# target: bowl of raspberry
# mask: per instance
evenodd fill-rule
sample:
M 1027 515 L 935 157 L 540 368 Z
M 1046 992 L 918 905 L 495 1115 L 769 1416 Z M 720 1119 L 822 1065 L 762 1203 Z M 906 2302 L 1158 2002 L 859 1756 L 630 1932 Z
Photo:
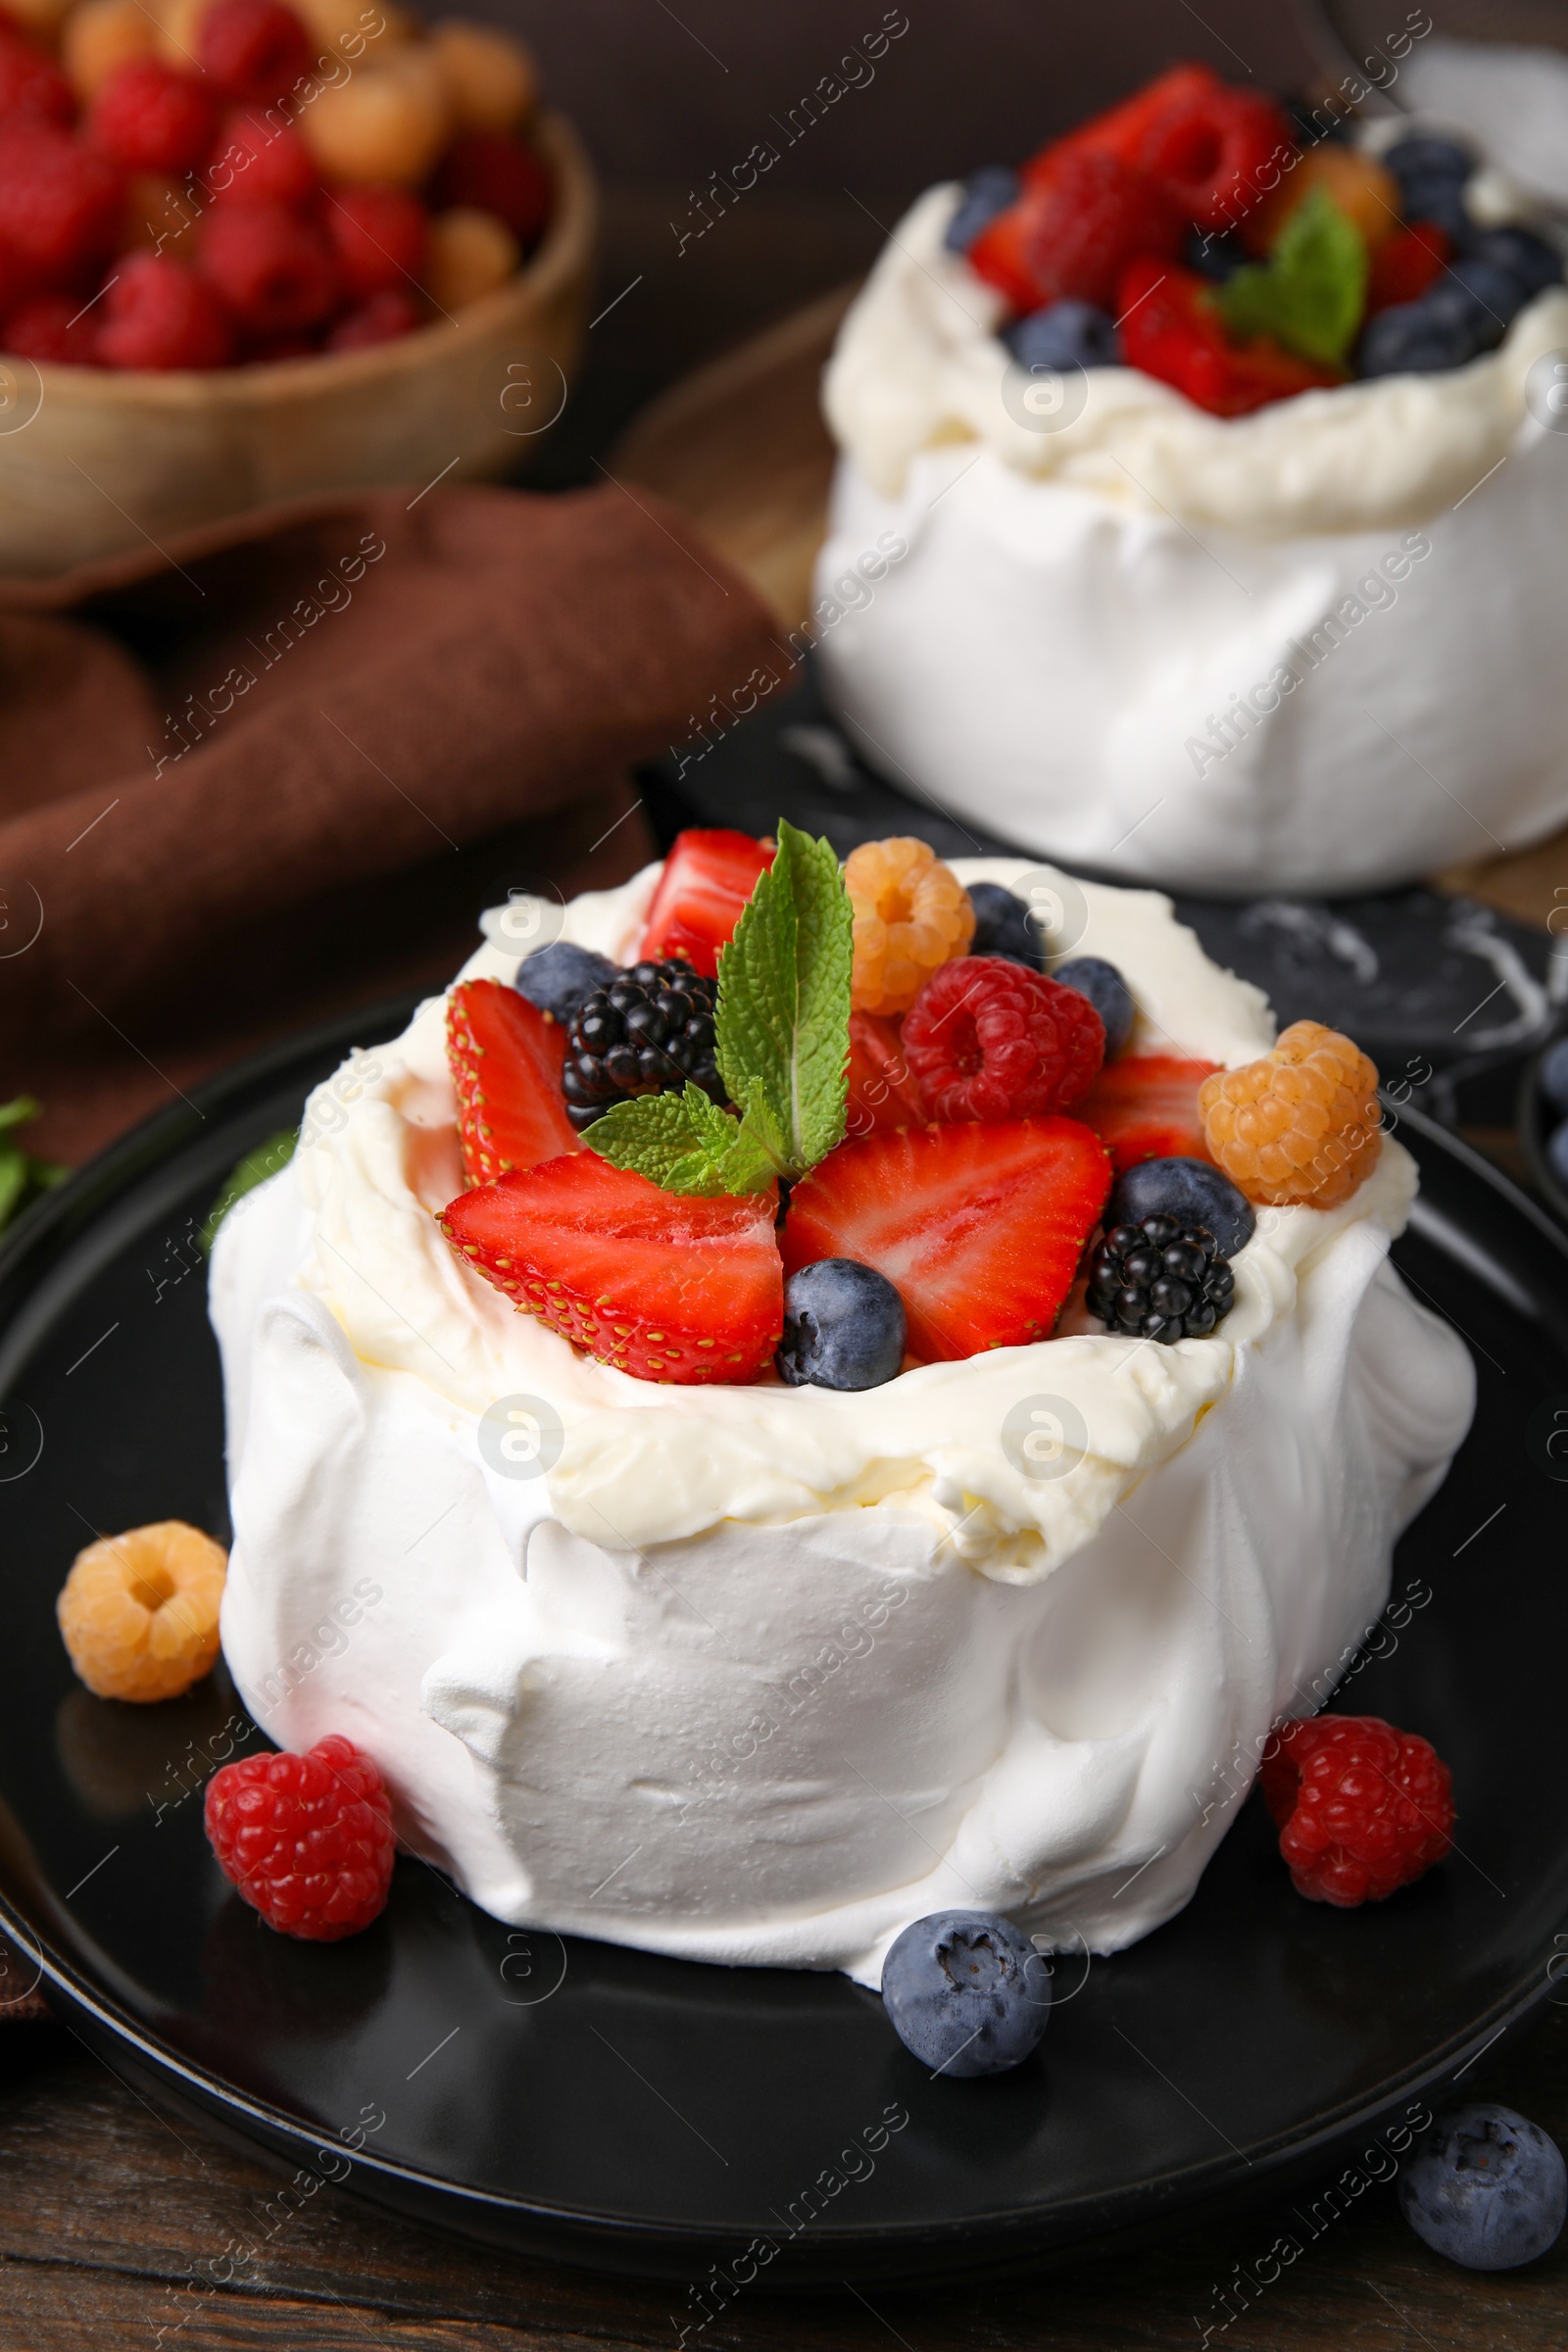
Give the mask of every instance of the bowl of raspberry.
M 336 489 L 425 484 L 444 471 L 496 476 L 525 458 L 560 414 L 586 317 L 598 210 L 590 165 L 567 122 L 540 108 L 534 61 L 511 34 L 459 19 L 419 26 L 390 0 L 74 0 L 46 34 L 0 17 L 0 570 L 38 575 L 102 558 L 277 500 Z

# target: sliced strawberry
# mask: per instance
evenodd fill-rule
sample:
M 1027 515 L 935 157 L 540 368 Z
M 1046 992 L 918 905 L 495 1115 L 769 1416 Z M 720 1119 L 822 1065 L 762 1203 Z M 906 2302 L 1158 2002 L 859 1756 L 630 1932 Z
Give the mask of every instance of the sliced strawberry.
M 1161 185 L 1106 153 L 1070 148 L 1045 169 L 1008 211 L 993 220 L 969 247 L 968 261 L 979 276 L 999 286 L 1016 306 L 1028 311 L 1065 298 L 1106 308 L 1113 303 L 1121 271 L 1136 255 L 1176 258 L 1187 223 Z
M 849 1256 L 877 1268 L 899 1291 L 906 1309 L 909 1348 L 924 1360 L 960 1359 L 991 1348 L 1020 1346 L 1049 1337 L 1108 1194 L 1112 1173 L 1102 1146 L 1076 1118 L 1046 1117 L 923 1127 L 839 1147 L 793 1190 L 782 1241 L 787 1272 L 824 1257 Z
M 464 1166 L 469 1184 L 488 1184 L 511 1169 L 525 1169 L 582 1148 L 566 1116 L 561 1082 L 566 1031 L 512 989 L 490 979 L 460 983 L 450 994 L 447 1016 L 447 1056 L 458 1098 Z
M 1209 68 L 1183 63 L 1172 68 L 1133 95 L 1040 150 L 1024 167 L 1021 175 L 1027 182 L 1038 176 L 1054 157 L 1065 150 L 1078 149 L 1108 154 L 1125 163 L 1137 164 L 1146 135 L 1157 119 L 1172 105 L 1210 95 L 1225 86 Z
M 903 1055 L 899 1019 L 856 1010 L 850 1017 L 847 1134 L 851 1140 L 863 1140 L 873 1134 L 928 1123 L 917 1086 Z
M 1089 1093 L 1074 1107 L 1074 1116 L 1094 1129 L 1108 1150 L 1117 1175 L 1141 1160 L 1172 1156 L 1210 1159 L 1197 1103 L 1200 1084 L 1219 1066 L 1205 1061 L 1158 1055 L 1126 1056 L 1105 1065 Z
M 571 1344 L 640 1379 L 681 1385 L 749 1382 L 765 1370 L 783 1329 L 782 1270 L 775 1233 L 776 1194 L 680 1198 L 585 1151 L 464 1193 L 441 1214 L 440 1225 L 454 1248 L 523 1311 L 537 1315 Z
M 1244 416 L 1272 401 L 1344 381 L 1342 372 L 1321 368 L 1287 351 L 1266 336 L 1246 345 L 1230 343 L 1212 304 L 1213 288 L 1201 276 L 1142 256 L 1123 270 L 1116 294 L 1126 363 L 1175 387 L 1198 406 L 1222 417 Z
M 638 951 L 641 960 L 684 956 L 698 973 L 711 978 L 716 974 L 718 950 L 729 941 L 760 874 L 772 866 L 774 848 L 737 830 L 689 830 L 678 835 L 666 859 Z

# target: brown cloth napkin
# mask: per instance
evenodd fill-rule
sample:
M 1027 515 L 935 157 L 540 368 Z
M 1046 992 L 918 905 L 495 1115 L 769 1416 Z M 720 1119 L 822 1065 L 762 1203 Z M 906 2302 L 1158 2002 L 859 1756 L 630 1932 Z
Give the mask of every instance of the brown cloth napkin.
M 0 583 L 0 1101 L 26 1090 L 45 1105 L 26 1142 L 41 1152 L 74 1161 L 215 1067 L 315 1016 L 444 977 L 476 942 L 474 914 L 514 885 L 567 897 L 621 881 L 654 852 L 628 771 L 691 738 L 715 696 L 728 703 L 758 664 L 780 668 L 768 611 L 673 510 L 609 486 L 555 497 L 483 489 L 336 497 L 230 523 L 47 584 Z

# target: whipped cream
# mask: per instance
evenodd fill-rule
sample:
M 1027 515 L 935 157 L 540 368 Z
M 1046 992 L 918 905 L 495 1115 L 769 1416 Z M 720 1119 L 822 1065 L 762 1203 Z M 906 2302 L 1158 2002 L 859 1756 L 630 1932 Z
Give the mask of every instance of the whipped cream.
M 1549 289 L 1520 313 L 1499 350 L 1452 371 L 1348 383 L 1222 420 L 1135 368 L 1095 368 L 1074 380 L 1054 431 L 1023 422 L 1014 368 L 995 332 L 1004 305 L 941 240 L 958 194 L 951 184 L 928 191 L 899 224 L 846 319 L 824 380 L 824 407 L 843 453 L 813 595 L 834 619 L 818 651 L 828 699 L 871 765 L 1004 837 L 1070 862 L 1211 893 L 1378 888 L 1536 839 L 1568 816 L 1568 681 L 1552 651 L 1551 616 L 1568 583 L 1568 438 L 1543 428 L 1525 403 L 1529 371 L 1547 352 L 1568 351 L 1568 289 Z M 910 550 L 874 591 L 834 592 L 887 530 Z
M 1158 1348 L 1076 1326 L 1051 1342 L 910 1370 L 875 1392 L 659 1387 L 592 1362 L 508 1303 L 451 1252 L 433 1215 L 463 1185 L 439 999 L 397 1041 L 356 1060 L 315 1101 L 295 1161 L 229 1216 L 213 1252 L 212 1310 L 223 1356 L 235 1538 L 221 1629 L 229 1665 L 258 1721 L 291 1746 L 341 1729 L 382 1763 L 411 1839 L 501 1918 L 705 1959 L 847 1968 L 873 1983 L 892 1936 L 943 1902 L 1007 1908 L 1054 1941 L 1115 1949 L 1181 1907 L 1223 1827 L 1191 1798 L 1222 1759 L 1245 1753 L 1352 1646 L 1384 1599 L 1393 1535 L 1440 1479 L 1472 1410 L 1470 1359 L 1452 1334 L 1409 1300 L 1385 1262 L 1415 1190 L 1412 1164 L 1396 1141 L 1343 1209 L 1267 1211 L 1236 1262 L 1237 1306 L 1212 1338 Z M 1086 886 L 1069 945 L 1118 963 L 1141 1008 L 1133 1045 L 1237 1064 L 1267 1049 L 1273 1026 L 1259 993 L 1210 964 L 1158 897 Z M 632 953 L 659 869 L 571 905 L 564 936 L 622 958 Z M 523 1403 L 543 1435 L 536 1459 L 508 1460 L 482 1417 L 499 1402 Z M 1065 1437 L 1041 1476 L 1004 1427 L 1018 1416 Z M 464 974 L 511 980 L 516 957 L 486 944 Z M 973 860 L 961 878 L 1019 881 L 1017 860 Z

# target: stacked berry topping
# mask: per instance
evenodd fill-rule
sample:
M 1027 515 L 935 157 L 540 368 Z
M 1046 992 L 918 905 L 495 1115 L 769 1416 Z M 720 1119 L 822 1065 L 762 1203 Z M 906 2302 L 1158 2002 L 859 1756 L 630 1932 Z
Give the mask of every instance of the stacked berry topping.
M 639 962 L 582 1001 L 569 1024 L 563 1086 L 571 1124 L 581 1133 L 616 1102 L 697 1084 L 717 1104 L 727 1100 L 715 1059 L 716 983 L 696 974 L 688 963 L 674 960 Z
M 1113 1226 L 1090 1260 L 1087 1303 L 1091 1313 L 1114 1330 L 1166 1343 L 1208 1335 L 1233 1306 L 1235 1277 L 1210 1231 L 1157 1212 L 1137 1223 Z

